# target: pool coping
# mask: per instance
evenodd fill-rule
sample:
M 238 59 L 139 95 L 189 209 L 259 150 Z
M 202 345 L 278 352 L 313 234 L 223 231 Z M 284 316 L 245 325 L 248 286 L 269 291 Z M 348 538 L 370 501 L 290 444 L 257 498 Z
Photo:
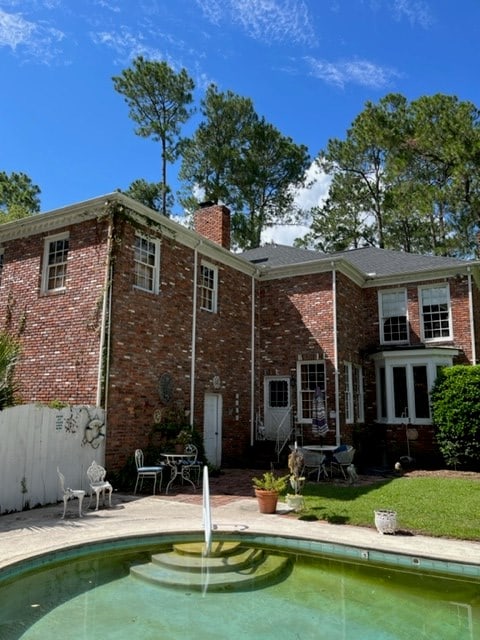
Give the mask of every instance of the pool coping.
M 121 538 L 158 534 L 197 533 L 202 531 L 203 506 L 160 496 L 134 496 L 115 493 L 113 499 L 113 507 L 87 512 L 83 518 L 77 518 L 76 504 L 69 504 L 66 518 L 62 520 L 63 503 L 0 516 L 0 570 L 30 558 L 35 558 L 51 551 Z M 325 550 L 338 545 L 346 549 L 353 549 L 359 559 L 381 561 L 395 553 L 402 556 L 401 562 L 409 566 L 421 566 L 428 570 L 434 562 L 440 562 L 448 569 L 449 562 L 456 573 L 466 567 L 466 575 L 478 576 L 480 572 L 480 542 L 447 539 L 405 534 L 381 535 L 373 528 L 358 527 L 342 524 L 330 524 L 324 521 L 308 522 L 289 517 L 285 505 L 280 505 L 275 515 L 260 514 L 255 498 L 239 498 L 212 509 L 212 522 L 217 532 L 236 534 L 248 533 L 259 537 L 280 536 L 294 540 L 298 548 L 298 540 L 303 540 L 303 546 L 322 544 Z

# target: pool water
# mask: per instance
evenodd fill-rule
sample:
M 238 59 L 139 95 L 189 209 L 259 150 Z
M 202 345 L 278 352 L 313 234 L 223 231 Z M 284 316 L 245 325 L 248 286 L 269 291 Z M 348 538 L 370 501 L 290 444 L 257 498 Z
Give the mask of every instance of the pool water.
M 275 556 L 287 557 L 289 569 L 269 585 L 238 586 L 227 584 L 220 591 L 209 592 L 206 577 L 203 588 L 171 588 L 158 582 L 150 583 L 131 575 L 130 568 L 147 565 L 153 555 L 171 549 L 173 544 L 143 542 L 124 548 L 104 545 L 87 554 L 85 549 L 72 551 L 61 557 L 45 558 L 23 571 L 19 570 L 0 582 L 0 640 L 49 640 L 55 638 L 65 640 L 177 640 L 274 639 L 383 640 L 472 640 L 480 637 L 480 579 L 434 573 L 429 574 L 417 569 L 383 566 L 376 563 L 339 559 L 330 555 L 292 552 L 291 548 L 275 547 L 266 550 Z M 241 544 L 249 549 L 254 543 L 242 540 Z M 245 575 L 255 569 L 242 568 Z

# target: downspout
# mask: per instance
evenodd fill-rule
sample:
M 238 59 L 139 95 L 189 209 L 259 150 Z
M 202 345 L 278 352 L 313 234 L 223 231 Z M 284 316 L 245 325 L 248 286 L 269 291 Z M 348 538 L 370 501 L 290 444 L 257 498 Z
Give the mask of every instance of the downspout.
M 203 243 L 200 240 L 194 248 L 194 264 L 193 287 L 192 331 L 191 354 L 191 367 L 190 410 L 190 425 L 193 429 L 194 420 L 195 398 L 195 372 L 196 350 L 196 335 L 197 313 L 197 289 L 198 267 L 198 247 Z
M 256 290 L 255 283 L 255 278 L 258 272 L 256 271 L 252 276 L 251 295 L 252 299 L 251 312 L 251 384 L 250 388 L 251 398 L 251 424 L 250 445 L 253 446 L 255 439 L 255 294 Z
M 340 425 L 340 409 L 339 386 L 338 352 L 337 309 L 337 285 L 335 263 L 332 261 L 332 299 L 333 321 L 334 353 L 334 373 L 335 403 L 335 435 L 336 445 L 339 446 L 341 442 Z
M 104 286 L 104 293 L 102 303 L 99 354 L 99 362 L 97 380 L 96 406 L 100 407 L 102 396 L 101 387 L 102 383 L 103 365 L 104 359 L 103 359 L 105 344 L 107 345 L 107 350 L 105 356 L 105 383 L 104 404 L 105 416 L 107 412 L 109 370 L 111 335 L 111 298 L 112 276 L 111 254 L 113 230 L 113 220 L 110 216 L 107 235 L 107 245 Z M 109 320 L 107 329 L 107 308 Z
M 473 302 L 472 279 L 471 271 L 469 266 L 468 271 L 468 291 L 469 309 L 470 331 L 471 339 L 472 361 L 472 366 L 477 364 L 475 327 L 474 323 Z

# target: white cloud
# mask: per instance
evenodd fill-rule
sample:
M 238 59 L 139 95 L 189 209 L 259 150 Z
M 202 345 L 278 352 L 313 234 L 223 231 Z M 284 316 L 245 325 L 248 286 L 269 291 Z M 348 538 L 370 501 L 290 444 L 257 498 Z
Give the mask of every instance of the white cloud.
M 224 22 L 230 22 L 239 25 L 250 38 L 267 42 L 293 42 L 313 45 L 317 41 L 307 6 L 304 0 L 222 0 L 196 0 L 206 18 L 212 23 L 219 26 Z
M 8 13 L 0 9 L 0 46 L 10 47 L 12 51 L 16 52 L 18 48 L 23 48 L 27 54 L 36 59 L 38 62 L 49 63 L 59 54 L 56 44 L 64 38 L 64 34 L 59 30 L 40 23 L 35 23 L 27 20 L 19 13 Z
M 394 13 L 399 20 L 404 17 L 408 19 L 412 26 L 418 24 L 424 28 L 429 28 L 433 22 L 433 18 L 429 7 L 426 2 L 415 0 L 394 0 L 393 7 Z
M 314 77 L 324 80 L 328 84 L 334 85 L 341 88 L 350 83 L 375 89 L 381 89 L 387 87 L 395 77 L 399 77 L 399 73 L 393 69 L 386 67 L 382 67 L 366 60 L 355 59 L 336 62 L 332 62 L 307 56 L 305 60 L 308 64 L 310 68 L 310 74 Z
M 312 163 L 306 174 L 307 183 L 312 186 L 297 189 L 295 197 L 295 205 L 299 208 L 307 212 L 312 208 L 319 206 L 324 202 L 327 197 L 331 181 L 331 177 L 321 171 L 316 163 Z M 265 230 L 262 234 L 261 240 L 263 244 L 273 242 L 277 244 L 289 245 L 293 245 L 296 238 L 300 238 L 306 235 L 310 230 L 311 219 L 307 217 L 304 224 L 294 225 L 276 225 Z

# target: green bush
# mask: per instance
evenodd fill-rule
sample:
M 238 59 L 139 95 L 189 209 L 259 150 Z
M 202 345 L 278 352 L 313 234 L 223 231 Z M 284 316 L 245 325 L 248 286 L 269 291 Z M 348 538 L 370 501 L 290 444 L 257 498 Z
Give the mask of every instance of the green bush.
M 478 466 L 480 451 L 480 366 L 456 366 L 443 368 L 437 377 L 431 394 L 432 416 L 438 444 L 447 465 L 456 468 L 457 466 L 472 467 Z

